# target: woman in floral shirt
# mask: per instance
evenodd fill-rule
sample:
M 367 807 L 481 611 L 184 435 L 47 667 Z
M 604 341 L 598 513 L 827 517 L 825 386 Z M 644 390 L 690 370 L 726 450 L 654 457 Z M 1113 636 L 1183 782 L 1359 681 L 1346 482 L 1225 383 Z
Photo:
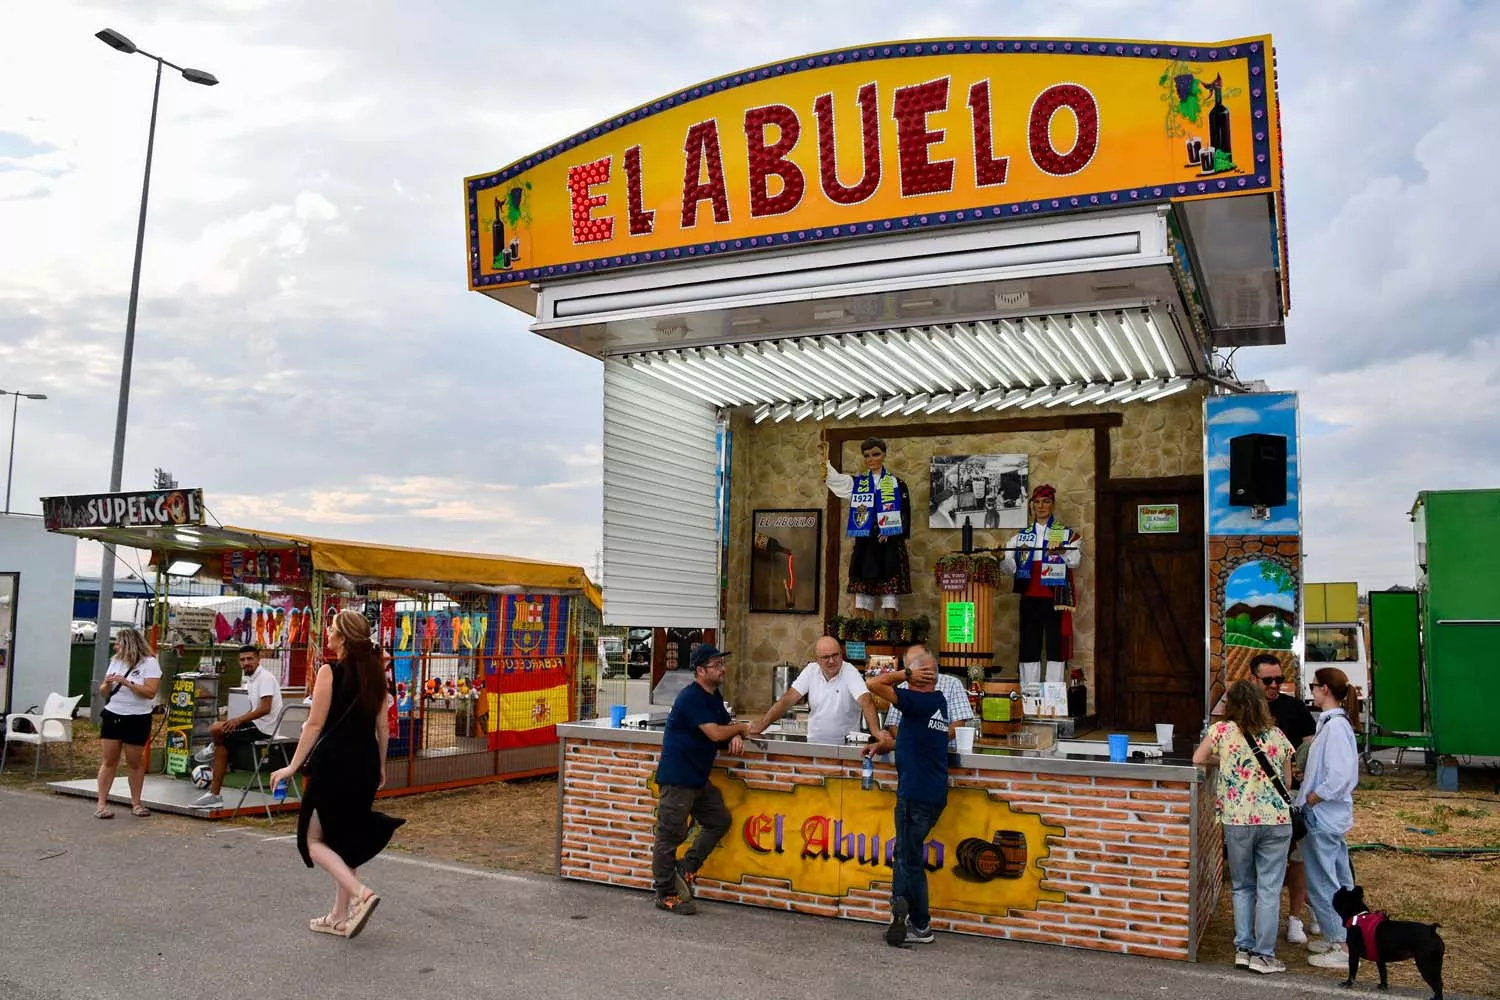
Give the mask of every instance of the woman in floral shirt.
M 1217 766 L 1216 810 L 1224 832 L 1231 879 L 1235 930 L 1236 966 L 1265 974 L 1285 971 L 1285 965 L 1274 957 L 1281 891 L 1292 835 L 1289 805 L 1259 763 L 1246 735 L 1251 733 L 1285 788 L 1290 786 L 1290 762 L 1295 750 L 1275 725 L 1261 684 L 1243 679 L 1231 687 L 1226 697 L 1226 720 L 1214 724 L 1192 758 L 1198 765 Z

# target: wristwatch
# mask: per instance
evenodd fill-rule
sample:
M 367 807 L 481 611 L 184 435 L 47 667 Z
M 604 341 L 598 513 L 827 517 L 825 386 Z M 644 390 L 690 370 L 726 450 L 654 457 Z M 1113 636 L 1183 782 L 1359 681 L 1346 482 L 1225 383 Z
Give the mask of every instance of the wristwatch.
M 913 671 L 909 666 L 904 668 L 905 679 L 908 683 L 911 680 Z

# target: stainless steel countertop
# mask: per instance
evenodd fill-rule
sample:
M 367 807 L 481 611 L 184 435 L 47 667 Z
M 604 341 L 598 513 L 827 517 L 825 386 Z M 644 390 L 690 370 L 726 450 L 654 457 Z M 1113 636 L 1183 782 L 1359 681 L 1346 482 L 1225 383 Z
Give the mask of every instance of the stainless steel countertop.
M 949 753 L 949 768 L 1149 780 L 1198 782 L 1201 771 L 1189 758 L 1169 757 L 1114 763 L 1099 757 L 1060 754 L 1049 751 L 976 748 L 972 754 Z M 605 719 L 559 724 L 556 728 L 561 739 L 580 738 L 657 747 L 663 742 L 664 710 L 660 722 L 654 721 L 647 727 L 614 727 Z M 798 735 L 768 734 L 749 744 L 755 749 L 782 755 L 858 762 L 862 749 L 854 745 L 815 744 Z

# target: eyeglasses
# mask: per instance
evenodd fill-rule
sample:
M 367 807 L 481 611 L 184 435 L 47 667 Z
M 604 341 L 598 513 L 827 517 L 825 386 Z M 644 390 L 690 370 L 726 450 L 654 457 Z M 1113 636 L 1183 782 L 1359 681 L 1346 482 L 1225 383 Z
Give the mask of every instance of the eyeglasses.
M 1326 688 L 1327 685 L 1314 681 L 1309 683 L 1309 688 Z
M 830 653 L 828 654 L 820 654 L 816 656 L 816 659 L 820 661 L 832 661 L 840 659 L 842 654 L 838 653 Z
M 1267 686 L 1278 685 L 1282 683 L 1284 679 L 1284 677 L 1280 675 L 1275 676 L 1263 677 L 1260 681 Z

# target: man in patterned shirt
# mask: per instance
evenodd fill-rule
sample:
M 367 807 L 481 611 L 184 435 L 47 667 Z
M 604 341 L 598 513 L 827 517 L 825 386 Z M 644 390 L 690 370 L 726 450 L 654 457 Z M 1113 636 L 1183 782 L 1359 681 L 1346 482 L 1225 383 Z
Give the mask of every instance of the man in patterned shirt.
M 944 696 L 947 702 L 950 740 L 953 736 L 953 730 L 960 724 L 975 717 L 967 692 L 962 683 L 954 676 L 940 672 L 937 678 L 936 691 Z M 901 712 L 893 704 L 885 716 L 885 728 L 894 740 L 901 720 Z M 909 685 L 902 683 L 899 687 L 904 688 Z

